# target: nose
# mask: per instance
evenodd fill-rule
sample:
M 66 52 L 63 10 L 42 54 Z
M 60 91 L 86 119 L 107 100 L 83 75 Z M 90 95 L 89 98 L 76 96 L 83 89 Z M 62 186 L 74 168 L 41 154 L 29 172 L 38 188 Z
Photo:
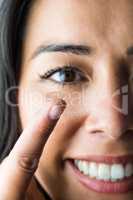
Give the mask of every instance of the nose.
M 129 84 L 129 77 L 126 64 L 122 61 L 112 57 L 113 58 L 100 60 L 100 65 L 95 66 L 98 67 L 96 68 L 101 67 L 100 70 L 101 73 L 97 73 L 95 77 L 95 81 L 94 86 L 95 84 L 95 91 L 94 89 L 93 94 L 91 97 L 91 102 L 89 99 L 91 109 L 89 108 L 88 107 L 89 113 L 89 115 L 87 115 L 86 123 L 86 128 L 89 133 L 102 134 L 113 139 L 118 139 L 131 129 L 131 125 L 133 121 L 131 121 L 132 118 L 131 113 L 132 113 L 131 94 Z M 90 96 L 87 97 L 90 98 Z

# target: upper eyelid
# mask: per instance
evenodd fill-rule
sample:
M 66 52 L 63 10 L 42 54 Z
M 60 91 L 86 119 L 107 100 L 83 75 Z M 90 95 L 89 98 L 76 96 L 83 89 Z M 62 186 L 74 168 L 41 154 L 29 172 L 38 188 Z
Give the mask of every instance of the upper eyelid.
M 84 72 L 82 71 L 77 67 L 73 65 L 63 65 L 65 66 L 56 67 L 53 69 L 49 70 L 45 73 L 42 75 L 39 76 L 43 78 L 48 78 L 49 77 L 53 74 L 60 71 L 69 68 L 67 69 L 72 69 L 76 71 L 77 69 L 77 72 L 81 73 L 83 76 Z

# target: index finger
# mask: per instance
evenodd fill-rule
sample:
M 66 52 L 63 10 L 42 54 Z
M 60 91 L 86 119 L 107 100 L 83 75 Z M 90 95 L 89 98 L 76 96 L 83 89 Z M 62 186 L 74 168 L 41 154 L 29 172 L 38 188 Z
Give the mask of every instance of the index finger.
M 0 187 L 2 192 L 4 196 L 9 194 L 6 194 L 10 192 L 9 198 L 15 199 L 24 194 L 37 167 L 42 151 L 48 137 L 54 128 L 57 122 L 65 107 L 65 103 L 62 101 L 56 104 L 56 105 L 51 107 L 47 113 L 40 114 L 39 118 L 33 122 L 24 130 L 19 139 L 10 153 L 8 157 L 3 164 L 3 169 L 0 173 Z M 4 191 L 7 189 L 8 187 L 8 191 Z M 2 182 L 2 186 L 1 188 L 1 184 Z

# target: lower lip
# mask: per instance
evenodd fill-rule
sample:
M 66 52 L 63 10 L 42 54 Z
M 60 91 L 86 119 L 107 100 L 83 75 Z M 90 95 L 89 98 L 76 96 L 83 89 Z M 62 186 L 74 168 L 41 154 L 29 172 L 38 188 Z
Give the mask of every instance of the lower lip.
M 99 180 L 93 179 L 91 179 L 87 176 L 86 176 L 79 171 L 76 167 L 72 161 L 68 161 L 68 163 L 72 170 L 76 176 L 76 177 L 81 184 L 87 188 L 92 190 L 96 192 L 103 193 L 126 193 L 130 191 L 133 191 L 133 177 L 126 179 L 122 181 L 116 182 L 112 183 L 114 182 L 107 182 Z

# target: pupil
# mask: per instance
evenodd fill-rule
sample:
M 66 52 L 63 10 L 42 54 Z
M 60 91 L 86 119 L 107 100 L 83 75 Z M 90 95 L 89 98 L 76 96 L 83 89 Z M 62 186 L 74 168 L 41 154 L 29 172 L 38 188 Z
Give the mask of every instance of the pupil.
M 72 82 L 75 78 L 75 72 L 71 70 L 62 70 L 60 73 L 61 81 L 68 82 Z

